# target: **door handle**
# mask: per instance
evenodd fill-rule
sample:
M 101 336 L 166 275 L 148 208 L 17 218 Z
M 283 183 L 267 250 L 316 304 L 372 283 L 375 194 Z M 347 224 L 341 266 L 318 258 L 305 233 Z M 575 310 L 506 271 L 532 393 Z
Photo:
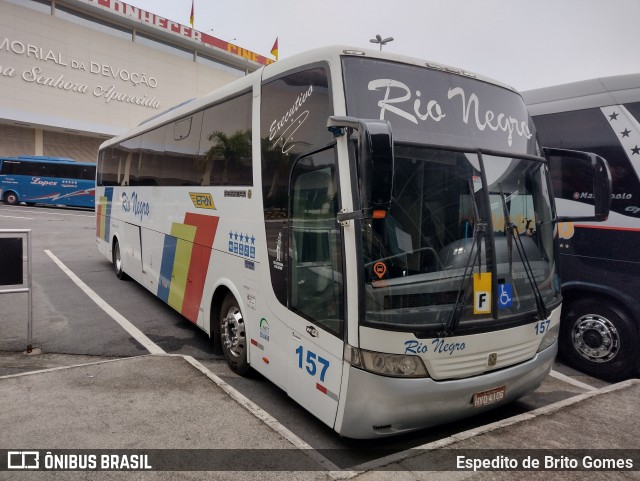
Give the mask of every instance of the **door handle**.
M 301 340 L 301 336 L 300 338 L 295 332 L 292 332 L 292 334 L 293 338 L 297 340 Z

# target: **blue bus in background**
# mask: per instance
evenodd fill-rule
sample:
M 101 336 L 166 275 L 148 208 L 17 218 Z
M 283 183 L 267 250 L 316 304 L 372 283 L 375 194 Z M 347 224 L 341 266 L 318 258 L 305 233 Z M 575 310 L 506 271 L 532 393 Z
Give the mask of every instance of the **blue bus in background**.
M 78 162 L 71 159 L 42 156 L 20 156 L 16 157 L 0 157 L 0 197 L 6 204 L 15 205 L 23 201 L 28 205 L 43 204 L 79 207 L 94 208 L 95 178 L 96 165 L 92 163 Z

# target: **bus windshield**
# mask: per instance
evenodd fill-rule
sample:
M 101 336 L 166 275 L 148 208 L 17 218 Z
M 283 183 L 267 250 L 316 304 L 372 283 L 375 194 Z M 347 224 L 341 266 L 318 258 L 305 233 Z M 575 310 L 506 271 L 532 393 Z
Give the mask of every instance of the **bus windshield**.
M 553 250 L 553 218 L 545 164 L 533 160 L 483 155 L 400 144 L 396 145 L 394 186 L 391 207 L 385 219 L 374 219 L 363 223 L 362 233 L 365 279 L 365 324 L 417 331 L 442 329 L 449 323 L 456 309 L 461 310 L 459 325 L 461 329 L 495 322 L 495 312 L 499 319 L 517 318 L 520 314 L 536 314 L 538 294 L 545 306 L 557 305 L 559 298 Z M 472 282 L 474 273 L 489 273 L 497 276 L 497 310 L 490 308 L 491 302 L 487 299 L 487 311 L 474 307 L 474 291 L 481 289 Z M 485 277 L 488 292 L 493 291 L 490 277 Z
M 395 145 L 395 170 L 392 203 L 386 218 L 363 222 L 362 234 L 365 280 L 365 311 L 363 323 L 370 326 L 417 332 L 450 332 L 454 329 L 495 328 L 497 320 L 512 325 L 535 316 L 545 319 L 549 307 L 557 307 L 560 300 L 553 250 L 553 215 L 546 163 L 538 156 L 534 128 L 521 97 L 510 89 L 465 74 L 431 66 L 402 64 L 366 58 L 344 57 L 343 64 L 348 115 L 386 120 L 391 124 Z

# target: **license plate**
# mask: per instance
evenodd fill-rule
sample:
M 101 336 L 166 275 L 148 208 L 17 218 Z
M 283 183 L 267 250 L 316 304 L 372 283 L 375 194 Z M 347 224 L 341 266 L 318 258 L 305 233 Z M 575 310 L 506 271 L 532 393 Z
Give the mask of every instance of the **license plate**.
M 502 386 L 489 390 L 475 393 L 473 396 L 473 407 L 480 407 L 492 404 L 500 401 L 504 398 L 506 390 L 506 386 Z

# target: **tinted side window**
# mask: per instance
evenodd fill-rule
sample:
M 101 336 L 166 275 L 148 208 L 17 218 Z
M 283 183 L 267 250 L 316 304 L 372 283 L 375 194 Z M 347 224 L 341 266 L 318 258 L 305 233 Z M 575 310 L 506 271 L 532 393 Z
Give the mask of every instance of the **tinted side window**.
M 202 111 L 189 117 L 184 118 L 167 125 L 165 132 L 164 155 L 163 161 L 165 165 L 164 171 L 175 170 L 174 174 L 168 176 L 162 181 L 157 185 L 202 185 L 204 166 L 199 160 L 198 151 L 199 153 L 200 132 L 202 121 Z M 166 184 L 162 182 L 176 182 Z
M 288 253 L 288 194 L 289 174 L 294 160 L 303 153 L 313 151 L 332 142 L 333 138 L 326 128 L 327 118 L 333 114 L 327 68 L 319 66 L 314 68 L 290 74 L 262 85 L 261 134 L 261 163 L 265 217 L 265 223 L 271 278 L 275 294 L 283 305 L 287 305 L 286 260 L 284 253 Z
M 0 166 L 0 174 L 13 174 L 17 171 L 20 164 L 19 162 L 13 161 L 4 160 Z
M 107 148 L 100 152 L 97 169 L 98 173 L 97 178 L 97 186 L 104 186 L 128 185 L 130 181 L 129 175 L 127 173 L 127 160 L 131 166 L 131 157 L 137 158 L 141 140 L 140 136 L 135 138 L 126 140 L 120 144 Z M 139 162 L 133 162 L 135 170 L 139 168 Z
M 21 162 L 15 169 L 15 173 L 21 175 L 34 176 L 38 176 L 43 177 L 47 175 L 46 168 L 46 164 L 35 162 Z
M 199 151 L 205 170 L 203 185 L 253 186 L 252 165 L 251 124 L 252 110 L 252 94 L 249 92 L 238 97 L 233 98 L 205 110 L 203 120 Z
M 83 166 L 82 169 L 80 173 L 80 177 L 78 178 L 85 180 L 95 180 L 96 176 L 96 166 Z
M 167 126 L 165 125 L 145 133 L 141 135 L 140 158 L 136 164 L 135 159 L 131 164 L 129 174 L 129 184 L 143 186 L 175 185 L 176 175 L 179 169 L 173 168 L 171 164 L 166 162 L 164 149 L 165 137 Z
M 73 178 L 75 174 L 75 166 L 67 164 L 50 164 L 47 166 L 48 174 L 49 176 L 59 178 Z
M 72 179 L 85 180 L 93 180 L 95 177 L 95 167 L 73 164 L 63 164 L 55 165 L 51 164 L 54 168 L 55 177 Z
M 101 151 L 98 160 L 98 165 L 97 186 L 110 186 L 119 185 L 119 173 L 121 169 L 121 162 L 116 150 L 113 148 L 108 148 Z
M 51 177 L 60 178 L 77 178 L 76 171 L 77 173 L 77 166 L 69 164 L 63 163 L 59 164 L 51 163 L 47 165 L 47 176 Z

